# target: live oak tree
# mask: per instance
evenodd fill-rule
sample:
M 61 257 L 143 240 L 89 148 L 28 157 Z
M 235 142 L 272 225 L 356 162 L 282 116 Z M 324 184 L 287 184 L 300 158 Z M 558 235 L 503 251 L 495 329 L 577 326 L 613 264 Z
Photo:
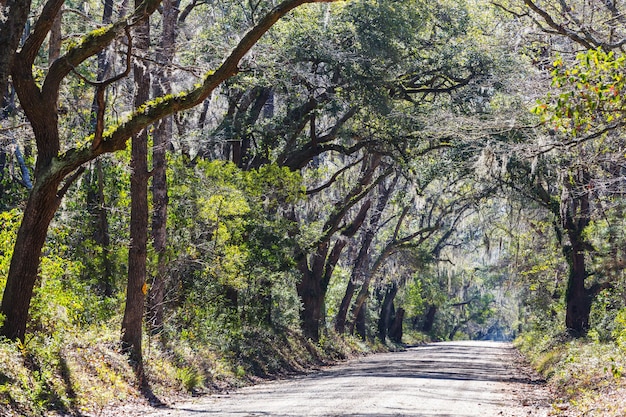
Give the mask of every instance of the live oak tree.
M 151 124 L 171 114 L 198 105 L 226 80 L 237 72 L 239 61 L 281 17 L 302 4 L 323 1 L 288 0 L 279 4 L 264 15 L 246 34 L 218 67 L 205 75 L 201 83 L 185 92 L 159 97 L 141 106 L 121 123 L 105 128 L 105 120 L 101 117 L 94 133 L 76 145 L 62 146 L 59 130 L 59 91 L 62 83 L 82 64 L 120 37 L 127 37 L 127 56 L 132 54 L 131 31 L 149 17 L 160 6 L 160 1 L 147 0 L 126 17 L 86 35 L 78 42 L 69 46 L 63 55 L 51 64 L 42 81 L 38 82 L 33 71 L 33 64 L 63 4 L 62 0 L 51 0 L 45 4 L 23 46 L 18 51 L 18 41 L 24 29 L 30 2 L 10 2 L 8 21 L 2 26 L 3 54 L 0 80 L 3 84 L 10 74 L 22 108 L 31 125 L 37 148 L 37 160 L 35 168 L 35 184 L 29 196 L 16 242 L 0 311 L 6 317 L 2 330 L 4 336 L 14 339 L 24 339 L 30 302 L 36 280 L 41 252 L 49 225 L 64 196 L 77 176 L 81 166 L 102 154 L 124 149 L 128 138 L 140 132 Z M 115 77 L 105 81 L 96 88 L 104 89 L 114 81 Z
M 575 335 L 583 335 L 589 330 L 592 304 L 599 292 L 612 286 L 610 281 L 596 278 L 591 264 L 602 255 L 590 243 L 589 230 L 602 213 L 605 204 L 614 204 L 614 199 L 621 194 L 615 169 L 622 157 L 611 150 L 621 148 L 623 125 L 621 113 L 622 101 L 621 97 L 623 65 L 622 51 L 626 38 L 623 27 L 622 5 L 616 2 L 595 2 L 582 0 L 572 2 L 523 0 L 496 4 L 521 19 L 530 19 L 543 35 L 543 40 L 540 44 L 544 62 L 540 69 L 552 71 L 553 89 L 534 107 L 533 112 L 540 115 L 546 131 L 540 133 L 543 143 L 528 146 L 525 153 L 537 161 L 521 170 L 527 174 L 532 171 L 535 183 L 525 189 L 548 210 L 555 217 L 555 231 L 569 268 L 569 276 L 565 293 L 566 309 L 565 325 Z M 561 55 L 554 54 L 552 45 L 558 45 Z M 520 187 L 526 181 L 518 177 Z M 606 148 L 605 143 L 612 143 L 611 147 Z

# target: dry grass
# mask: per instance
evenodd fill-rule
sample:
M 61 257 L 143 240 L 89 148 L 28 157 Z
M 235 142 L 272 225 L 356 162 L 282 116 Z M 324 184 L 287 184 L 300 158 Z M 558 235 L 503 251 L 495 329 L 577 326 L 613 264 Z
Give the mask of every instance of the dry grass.
M 532 343 L 530 336 L 527 341 L 518 340 L 519 347 L 531 360 L 534 367 L 546 377 L 552 390 L 559 400 L 554 403 L 552 416 L 567 417 L 591 416 L 604 417 L 626 417 L 626 367 L 625 352 L 613 343 L 601 343 L 587 339 L 566 340 L 550 344 Z
M 42 334 L 33 336 L 25 346 L 14 342 L 0 341 L 0 417 L 18 416 L 71 415 L 106 417 L 118 415 L 133 416 L 143 415 L 149 408 L 149 403 L 137 385 L 135 376 L 125 357 L 119 352 L 116 334 L 103 328 L 77 333 L 51 336 Z M 353 340 L 347 340 L 332 334 L 326 336 L 317 344 L 303 338 L 300 333 L 287 331 L 281 334 L 257 331 L 248 336 L 249 343 L 243 344 L 238 355 L 220 356 L 216 350 L 181 340 L 163 344 L 147 338 L 144 353 L 145 372 L 152 392 L 159 399 L 167 403 L 193 395 L 224 390 L 252 383 L 261 378 L 272 378 L 298 373 L 361 353 L 368 348 Z

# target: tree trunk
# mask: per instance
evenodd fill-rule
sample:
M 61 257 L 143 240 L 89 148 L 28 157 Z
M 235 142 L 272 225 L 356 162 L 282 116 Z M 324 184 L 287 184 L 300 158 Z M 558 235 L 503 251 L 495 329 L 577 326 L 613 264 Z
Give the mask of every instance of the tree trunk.
M 359 313 L 354 321 L 355 325 L 355 329 L 361 340 L 365 341 L 367 336 L 366 325 L 366 315 L 367 307 L 365 303 L 361 309 L 359 309 Z
M 299 262 L 299 268 L 303 275 L 301 280 L 297 286 L 297 291 L 302 304 L 302 308 L 300 312 L 301 324 L 302 330 L 305 337 L 315 341 L 319 341 L 319 330 L 322 319 L 323 300 L 324 296 L 321 285 L 321 277 L 315 275 L 315 269 L 309 269 L 306 258 Z
M 385 187 L 383 183 L 379 184 L 379 196 L 375 209 L 370 218 L 368 226 L 363 232 L 362 243 L 349 280 L 338 312 L 335 319 L 335 330 L 339 333 L 344 333 L 347 316 L 357 283 L 364 284 L 367 275 L 369 277 L 370 263 L 370 248 L 378 229 L 382 214 L 385 209 L 390 196 L 400 176 L 396 175 L 389 186 Z
M 23 51 L 12 58 L 13 65 L 11 72 L 14 87 L 26 116 L 31 123 L 38 151 L 35 173 L 36 183 L 32 189 L 24 211 L 22 222 L 18 231 L 2 301 L 1 311 L 5 318 L 1 334 L 10 339 L 17 339 L 24 341 L 30 304 L 37 279 L 40 259 L 48 228 L 64 194 L 72 181 L 71 176 L 63 187 L 59 187 L 64 178 L 73 171 L 62 163 L 53 166 L 53 162 L 60 150 L 58 126 L 58 114 L 56 102 L 51 97 L 40 94 L 32 72 L 33 63 L 29 55 Z M 0 49 L 4 49 L 2 32 L 14 22 L 7 22 L 7 25 L 0 25 Z M 50 15 L 54 19 L 54 8 L 50 8 Z M 61 8 L 62 3 L 56 3 L 56 7 Z M 10 9 L 8 18 L 15 11 Z M 0 62 L 0 73 L 4 70 Z M 9 1 L 7 6 L 16 4 Z M 4 93 L 5 86 L 0 85 Z
M 398 343 L 402 343 L 403 331 L 403 323 L 405 312 L 404 308 L 398 308 L 395 314 L 395 317 L 390 327 L 389 332 L 389 337 L 393 342 Z
M 0 26 L 0 93 L 7 91 L 8 79 L 13 63 L 15 54 L 24 31 L 30 10 L 31 1 L 17 0 L 0 0 L 4 7 L 3 14 L 6 13 L 5 18 Z
M 433 305 L 430 305 L 426 313 L 423 325 L 421 330 L 426 333 L 428 333 L 432 331 L 436 314 L 437 310 L 438 310 L 437 306 Z
M 357 286 L 356 281 L 351 278 L 348 281 L 345 292 L 340 305 L 339 309 L 335 318 L 335 329 L 339 334 L 345 333 L 346 323 L 347 314 L 349 310 L 353 296 Z M 357 258 L 357 263 L 358 263 L 360 258 Z M 353 276 L 354 274 L 354 268 L 353 270 Z
M 378 338 L 384 343 L 387 337 L 390 328 L 393 322 L 395 315 L 394 299 L 398 291 L 398 287 L 396 283 L 391 283 L 385 289 L 384 298 L 382 303 L 378 325 Z
M 574 336 L 583 336 L 589 329 L 589 321 L 591 310 L 592 298 L 585 286 L 585 281 L 587 277 L 587 273 L 585 263 L 584 252 L 577 241 L 568 250 L 568 256 L 569 270 L 568 285 L 566 293 L 566 327 Z
M 5 319 L 1 334 L 9 339 L 17 339 L 24 341 L 28 319 L 28 312 L 38 274 L 39 261 L 46 238 L 48 227 L 60 203 L 60 199 L 57 195 L 58 181 L 37 185 L 31 193 L 24 211 L 24 216 L 17 237 L 3 296 L 1 309 Z
M 569 265 L 569 274 L 566 295 L 566 327 L 571 334 L 577 337 L 584 336 L 589 329 L 589 322 L 592 302 L 595 295 L 586 289 L 585 281 L 588 276 L 585 261 L 585 252 L 590 245 L 586 243 L 584 237 L 585 229 L 591 221 L 590 205 L 589 198 L 591 178 L 586 169 L 580 169 L 563 180 L 563 189 L 561 199 L 561 221 L 569 240 L 569 245 L 563 246 L 563 253 Z
M 145 383 L 143 372 L 142 347 L 142 328 L 145 303 L 145 297 L 147 293 L 146 273 L 148 229 L 148 186 L 149 174 L 147 161 L 148 151 L 147 129 L 132 137 L 131 148 L 131 176 L 130 180 L 131 202 L 130 227 L 130 241 L 128 267 L 128 278 L 125 310 L 122 325 L 122 335 L 121 339 L 123 351 L 128 354 L 136 373 L 139 382 L 142 387 Z M 136 88 L 134 104 L 137 108 L 149 99 L 150 85 L 150 78 L 146 61 L 135 64 L 133 70 Z M 135 46 L 140 53 L 147 51 L 149 44 L 149 24 L 147 20 L 136 28 Z M 136 0 L 135 8 L 137 7 L 140 0 Z
M 151 333 L 156 334 L 162 330 L 164 319 L 164 308 L 167 273 L 167 213 L 168 199 L 167 176 L 167 161 L 166 154 L 169 147 L 173 130 L 172 115 L 161 120 L 155 127 L 153 134 L 153 166 L 152 189 L 153 202 L 152 229 L 153 248 L 157 256 L 157 268 L 150 287 L 148 314 L 148 321 Z M 179 0 L 164 0 L 162 4 L 163 10 L 163 31 L 161 39 L 161 49 L 156 60 L 164 65 L 157 71 L 153 85 L 153 94 L 157 97 L 171 92 L 171 73 L 169 66 L 175 56 L 175 44 L 177 33 L 176 26 L 179 10 Z

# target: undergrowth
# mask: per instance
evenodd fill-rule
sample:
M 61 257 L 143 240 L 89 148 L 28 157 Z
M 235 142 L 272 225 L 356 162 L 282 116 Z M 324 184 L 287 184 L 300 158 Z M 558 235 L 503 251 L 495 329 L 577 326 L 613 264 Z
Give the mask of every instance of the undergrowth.
M 523 334 L 516 341 L 517 346 L 531 362 L 534 367 L 546 378 L 560 400 L 553 405 L 553 416 L 586 416 L 623 417 L 626 413 L 626 364 L 625 351 L 613 341 L 600 341 L 592 330 L 586 338 L 571 338 L 565 333 L 549 334 L 531 331 Z
M 105 410 L 132 404 L 148 406 L 136 384 L 136 379 L 125 357 L 120 353 L 114 332 L 100 328 L 73 334 L 69 333 L 50 335 L 34 334 L 24 343 L 1 340 L 0 348 L 0 416 L 18 416 L 69 415 L 82 416 L 101 415 Z M 333 333 L 327 333 L 316 343 L 306 339 L 297 331 L 286 329 L 279 332 L 257 328 L 245 331 L 238 351 L 227 356 L 210 346 L 194 345 L 184 340 L 167 341 L 146 337 L 144 352 L 145 371 L 151 390 L 161 401 L 168 402 L 186 396 L 214 392 L 249 384 L 258 380 L 302 373 L 320 366 L 360 354 L 373 348 L 355 339 L 341 337 Z

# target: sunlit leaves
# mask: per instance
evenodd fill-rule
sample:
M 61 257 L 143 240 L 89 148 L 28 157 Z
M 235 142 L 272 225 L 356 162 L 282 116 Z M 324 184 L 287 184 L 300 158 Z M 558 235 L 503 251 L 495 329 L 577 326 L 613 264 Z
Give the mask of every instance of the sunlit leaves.
M 617 56 L 612 52 L 607 52 L 597 49 L 579 53 L 574 64 L 568 64 L 560 57 L 554 63 L 554 69 L 552 73 L 553 85 L 557 90 L 544 101 L 539 103 L 534 107 L 533 112 L 541 116 L 543 121 L 550 124 L 554 128 L 576 136 L 601 128 L 609 124 L 620 124 L 623 120 L 625 103 L 623 97 L 626 75 L 625 56 Z

